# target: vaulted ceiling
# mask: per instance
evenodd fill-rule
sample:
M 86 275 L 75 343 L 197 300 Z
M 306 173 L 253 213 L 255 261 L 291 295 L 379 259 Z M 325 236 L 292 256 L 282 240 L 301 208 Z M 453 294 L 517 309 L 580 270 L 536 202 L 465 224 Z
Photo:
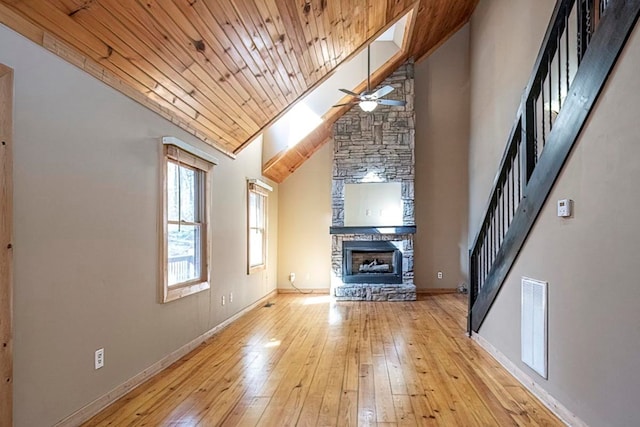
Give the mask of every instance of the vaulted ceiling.
M 468 20 L 478 0 L 0 0 L 0 22 L 38 43 L 167 118 L 204 141 L 232 156 L 240 151 L 302 96 L 330 76 L 339 64 L 361 50 L 367 41 L 380 33 L 413 8 L 416 13 L 408 50 L 396 61 L 397 65 L 410 57 L 418 59 L 432 51 Z M 389 68 L 377 74 L 379 81 L 394 70 Z

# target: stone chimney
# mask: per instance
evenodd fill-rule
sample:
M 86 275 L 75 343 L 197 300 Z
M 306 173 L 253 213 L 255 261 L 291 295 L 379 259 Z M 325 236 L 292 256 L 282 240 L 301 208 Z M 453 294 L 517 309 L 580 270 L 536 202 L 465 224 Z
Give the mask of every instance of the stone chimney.
M 355 106 L 335 123 L 333 137 L 334 146 L 332 188 L 332 290 L 337 299 L 358 300 L 415 300 L 416 296 L 413 280 L 413 235 L 415 231 L 414 200 L 415 161 L 414 149 L 415 129 L 414 98 L 414 64 L 410 61 L 401 66 L 381 84 L 393 86 L 395 90 L 384 98 L 407 101 L 405 106 L 378 106 L 373 112 L 368 113 Z M 402 223 L 389 227 L 377 227 L 345 226 L 345 185 L 365 182 L 400 183 L 402 204 Z M 366 283 L 368 276 L 362 275 L 360 283 L 352 283 L 344 277 L 347 259 L 343 246 L 343 241 L 374 242 L 392 242 L 402 254 L 401 283 L 384 283 L 384 278 L 370 275 L 372 283 Z

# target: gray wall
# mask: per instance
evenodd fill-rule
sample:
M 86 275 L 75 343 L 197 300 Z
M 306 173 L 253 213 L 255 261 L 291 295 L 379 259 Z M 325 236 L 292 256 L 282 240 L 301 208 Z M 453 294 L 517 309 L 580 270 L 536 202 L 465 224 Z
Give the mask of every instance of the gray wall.
M 468 152 L 469 130 L 469 26 L 466 25 L 427 59 L 416 65 L 415 79 L 416 93 L 415 106 L 417 118 L 416 127 L 416 218 L 417 232 L 414 243 L 415 257 L 415 283 L 418 288 L 454 288 L 468 280 L 468 254 L 467 233 L 468 211 Z M 437 271 L 443 272 L 443 279 L 437 279 Z
M 211 149 L 221 162 L 213 171 L 212 210 L 212 289 L 165 305 L 157 304 L 159 192 L 159 136 L 171 135 L 198 146 L 202 144 L 175 126 L 12 31 L 0 25 L 0 62 L 15 69 L 14 233 L 15 265 L 15 426 L 48 426 L 81 408 L 275 289 L 275 264 L 277 245 L 277 188 L 270 198 L 270 266 L 264 273 L 246 276 L 246 177 L 260 177 L 261 143 L 250 146 L 234 161 Z M 105 347 L 105 367 L 97 371 L 92 368 L 95 349 Z M 221 307 L 221 296 L 234 292 L 234 302 Z
M 640 289 L 637 278 L 637 260 L 640 247 L 640 226 L 637 219 L 640 200 L 637 184 L 640 180 L 640 169 L 638 165 L 640 124 L 637 119 L 637 107 L 640 82 L 637 71 L 640 67 L 640 31 L 636 28 L 588 122 L 504 286 L 480 331 L 480 335 L 496 347 L 572 412 L 591 426 L 637 426 L 639 417 L 640 371 L 638 364 L 640 349 Z M 549 282 L 549 355 L 548 382 L 520 363 L 520 282 L 522 275 Z M 532 2 L 482 1 L 472 21 L 472 46 L 486 46 L 502 43 L 505 33 L 528 39 L 517 16 L 529 15 L 527 30 L 533 38 L 540 38 L 549 18 L 530 9 Z M 483 48 L 472 50 L 472 70 L 473 94 L 485 94 L 484 102 L 472 101 L 472 154 L 491 149 L 489 136 L 494 134 L 493 125 L 498 122 L 497 111 L 485 106 L 504 103 L 503 96 L 511 99 L 513 92 L 498 86 L 487 88 L 492 83 L 479 78 L 487 75 L 494 62 L 483 56 Z M 477 157 L 471 157 L 471 184 L 495 173 Z M 575 203 L 575 216 L 569 220 L 556 217 L 556 200 L 570 197 Z M 510 65 L 511 55 L 518 55 L 521 47 L 516 38 L 509 47 L 496 53 L 495 61 Z M 497 21 L 503 22 L 504 8 L 514 8 L 514 18 L 503 24 L 501 33 L 494 30 Z M 486 196 L 489 190 L 486 186 L 482 190 Z

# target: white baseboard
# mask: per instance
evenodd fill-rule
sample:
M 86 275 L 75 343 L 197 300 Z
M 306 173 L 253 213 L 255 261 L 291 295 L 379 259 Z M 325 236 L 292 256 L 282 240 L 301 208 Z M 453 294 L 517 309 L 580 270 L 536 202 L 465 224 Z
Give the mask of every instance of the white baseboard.
M 309 294 L 326 295 L 330 295 L 330 288 L 301 288 L 299 290 L 292 288 L 278 288 L 277 290 L 278 294 Z
M 552 412 L 568 426 L 577 427 L 588 427 L 588 425 L 563 405 L 532 378 L 484 338 L 477 334 L 473 334 L 472 339 L 481 347 L 485 350 L 526 388 L 535 396 Z
M 449 294 L 453 294 L 458 293 L 458 292 L 457 288 L 417 288 L 415 292 L 419 295 L 430 295 Z
M 205 341 L 210 338 L 253 309 L 261 305 L 276 294 L 278 290 L 273 290 L 259 300 L 234 315 L 220 324 L 171 353 L 114 389 L 85 406 L 56 424 L 55 427 L 72 427 L 80 425 L 123 396 L 180 359 L 199 346 Z

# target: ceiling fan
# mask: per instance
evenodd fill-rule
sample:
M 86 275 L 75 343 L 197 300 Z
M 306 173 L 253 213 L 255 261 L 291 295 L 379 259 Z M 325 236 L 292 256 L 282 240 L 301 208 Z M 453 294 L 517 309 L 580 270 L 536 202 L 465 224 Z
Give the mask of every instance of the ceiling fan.
M 382 105 L 397 106 L 405 106 L 407 101 L 384 99 L 382 98 L 390 93 L 395 89 L 391 86 L 387 85 L 373 92 L 371 90 L 371 84 L 370 80 L 371 76 L 370 51 L 370 44 L 367 47 L 367 90 L 359 94 L 346 89 L 339 89 L 339 90 L 356 98 L 350 102 L 335 105 L 332 107 L 338 107 L 357 104 L 364 112 L 371 112 L 376 108 L 378 104 Z

